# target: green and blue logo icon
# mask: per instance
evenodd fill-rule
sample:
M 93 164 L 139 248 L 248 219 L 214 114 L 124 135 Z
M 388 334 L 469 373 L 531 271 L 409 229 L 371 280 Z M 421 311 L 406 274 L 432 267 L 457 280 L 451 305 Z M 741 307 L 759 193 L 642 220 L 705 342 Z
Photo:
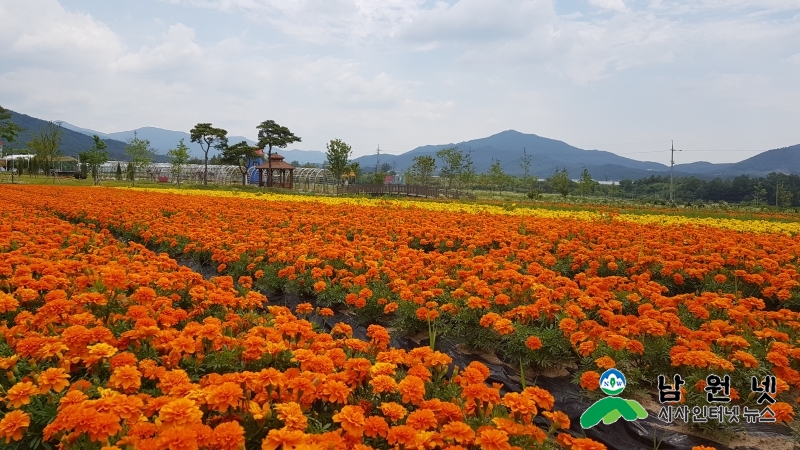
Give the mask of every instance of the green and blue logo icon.
M 619 370 L 611 368 L 605 371 L 601 376 L 599 382 L 601 390 L 609 396 L 600 400 L 590 406 L 580 417 L 580 424 L 585 429 L 593 427 L 601 422 L 607 425 L 614 423 L 621 417 L 627 421 L 633 421 L 648 417 L 648 413 L 639 403 L 634 400 L 623 399 L 617 396 L 622 393 L 626 386 L 626 380 L 624 375 Z

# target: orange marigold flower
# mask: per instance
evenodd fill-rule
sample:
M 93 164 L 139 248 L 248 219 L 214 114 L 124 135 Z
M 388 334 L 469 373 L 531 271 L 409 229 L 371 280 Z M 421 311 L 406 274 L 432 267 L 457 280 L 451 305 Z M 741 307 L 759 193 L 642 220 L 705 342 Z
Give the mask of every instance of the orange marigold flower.
M 529 349 L 534 351 L 538 350 L 542 348 L 542 343 L 540 338 L 536 336 L 529 336 L 526 341 L 525 344 Z
M 60 392 L 69 386 L 69 376 L 63 368 L 48 368 L 41 373 L 37 379 L 41 391 L 47 391 L 51 389 L 55 392 Z
M 214 429 L 214 441 L 217 449 L 224 450 L 237 450 L 245 445 L 244 428 L 237 422 L 223 422 Z
M 559 323 L 559 328 L 564 332 L 565 336 L 567 336 L 578 329 L 578 325 L 577 325 L 576 321 L 570 318 L 563 318 Z
M 342 408 L 339 413 L 333 415 L 333 421 L 341 424 L 342 428 L 350 435 L 356 437 L 361 437 L 364 432 L 365 418 L 364 413 L 362 408 L 358 406 L 347 405 Z
M 580 383 L 580 387 L 593 391 L 599 388 L 599 384 L 600 374 L 595 371 L 587 371 L 581 376 Z
M 406 408 L 399 404 L 394 402 L 389 402 L 385 403 L 382 403 L 380 407 L 382 414 L 392 422 L 396 422 L 406 416 L 407 412 Z
M 640 354 L 640 355 L 644 353 L 644 345 L 639 341 L 634 339 L 630 339 L 627 344 L 625 348 L 631 352 L 631 353 Z
M 699 446 L 693 446 L 691 450 L 716 450 L 716 448 L 714 447 L 702 445 L 697 445 Z
M 572 445 L 571 450 L 605 450 L 608 448 L 603 444 L 588 438 L 578 438 L 572 440 Z
M 141 386 L 141 381 L 142 373 L 134 366 L 126 365 L 115 368 L 109 380 L 108 385 L 113 388 L 119 389 L 127 393 L 137 391 Z
M 74 405 L 81 403 L 89 397 L 80 390 L 69 390 L 59 401 L 59 405 L 58 409 L 59 411 L 69 406 Z
M 278 418 L 283 421 L 286 429 L 303 431 L 307 428 L 308 420 L 306 416 L 304 415 L 300 405 L 295 402 L 284 402 L 275 406 Z
M 418 377 L 411 375 L 407 375 L 398 385 L 398 389 L 402 397 L 402 402 L 416 404 L 423 400 L 425 393 L 425 386 L 423 380 Z
M 424 431 L 430 429 L 434 429 L 438 426 L 438 422 L 434 413 L 434 412 L 428 409 L 420 409 L 410 413 L 406 420 L 406 425 L 410 426 L 420 431 Z
M 777 402 L 770 407 L 774 413 L 775 418 L 777 422 L 791 422 L 794 417 L 794 411 L 791 405 L 785 402 Z
M 333 310 L 330 308 L 321 308 L 320 311 L 320 315 L 322 315 L 324 317 L 332 317 L 334 314 Z
M 390 445 L 398 445 L 409 446 L 415 443 L 417 434 L 417 430 L 409 426 L 404 425 L 401 425 L 390 428 L 387 434 L 387 440 Z
M 608 356 L 604 356 L 595 360 L 596 366 L 602 369 L 609 369 L 613 368 L 617 365 L 616 364 L 614 360 Z
M 527 396 L 533 399 L 540 408 L 546 410 L 551 410 L 553 407 L 555 402 L 554 398 L 547 390 L 537 387 L 528 387 L 523 391 L 523 395 Z
M 475 436 L 474 430 L 464 422 L 457 421 L 445 424 L 441 429 L 440 433 L 445 439 L 454 441 L 458 443 L 468 445 L 474 440 Z
M 313 307 L 311 303 L 306 302 L 298 304 L 295 310 L 297 314 L 301 315 L 305 315 L 309 314 L 313 311 Z
M 596 347 L 594 342 L 592 341 L 584 341 L 579 345 L 577 350 L 578 350 L 579 355 L 585 357 L 589 355 L 593 352 L 594 352 Z
M 90 355 L 96 358 L 96 360 L 105 358 L 109 358 L 116 354 L 118 350 L 114 347 L 108 344 L 102 342 L 87 347 Z
M 236 409 L 243 398 L 244 394 L 240 385 L 232 382 L 226 382 L 221 385 L 213 388 L 212 387 L 206 399 L 210 408 L 224 413 L 228 408 Z
M 134 354 L 129 352 L 124 352 L 114 355 L 109 361 L 110 365 L 110 369 L 113 370 L 118 367 L 126 365 L 137 366 L 138 364 L 138 360 Z
M 6 401 L 8 405 L 14 408 L 20 408 L 22 405 L 30 404 L 30 397 L 38 394 L 40 390 L 31 382 L 20 382 L 8 389 L 6 396 Z
M 385 375 L 379 375 L 371 379 L 369 384 L 372 385 L 373 391 L 375 394 L 386 393 L 391 393 L 396 392 L 398 386 L 396 381 L 392 377 Z
M 475 444 L 480 446 L 483 450 L 509 450 L 512 448 L 508 441 L 509 437 L 507 433 L 503 431 L 491 428 L 489 428 L 481 431 L 477 438 L 475 440 Z
M 493 327 L 501 336 L 510 334 L 514 332 L 514 328 L 510 319 L 502 318 L 494 322 Z
M 286 449 L 291 449 L 301 445 L 305 442 L 306 437 L 305 433 L 296 430 L 276 429 L 271 429 L 262 442 L 262 450 L 275 450 L 279 448 Z
M 390 302 L 384 306 L 384 314 L 388 315 L 396 311 L 399 307 L 398 303 L 394 302 Z
M 570 420 L 568 416 L 564 413 L 560 411 L 556 411 L 552 412 L 548 411 L 544 411 L 542 414 L 547 418 L 555 425 L 559 428 L 567 430 L 570 428 Z
M 386 437 L 389 429 L 389 426 L 384 418 L 379 416 L 370 416 L 365 419 L 364 426 L 364 434 L 368 437 L 374 438 L 381 437 Z
M 181 398 L 172 401 L 163 406 L 159 413 L 158 420 L 165 425 L 178 426 L 186 426 L 192 424 L 201 422 L 203 414 L 198 405 L 192 400 L 185 398 Z
M 502 398 L 502 404 L 508 408 L 512 413 L 519 414 L 527 420 L 531 416 L 537 414 L 537 408 L 534 400 L 529 397 L 517 392 L 509 392 Z
M 0 421 L 0 438 L 5 438 L 6 445 L 12 441 L 17 441 L 23 439 L 23 434 L 30 424 L 30 416 L 24 412 L 18 410 L 14 410 L 6 414 Z

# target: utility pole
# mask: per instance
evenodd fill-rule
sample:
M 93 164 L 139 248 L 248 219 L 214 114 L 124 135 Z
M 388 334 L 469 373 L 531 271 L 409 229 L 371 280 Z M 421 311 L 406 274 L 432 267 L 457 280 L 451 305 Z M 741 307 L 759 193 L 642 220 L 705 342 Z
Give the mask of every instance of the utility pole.
M 379 169 L 379 165 L 380 149 L 378 144 L 377 151 L 376 166 L 375 173 L 377 174 Z
M 671 143 L 671 155 L 670 178 L 670 202 L 674 204 L 674 186 L 673 177 L 674 157 L 674 152 L 683 150 L 674 149 L 674 139 Z

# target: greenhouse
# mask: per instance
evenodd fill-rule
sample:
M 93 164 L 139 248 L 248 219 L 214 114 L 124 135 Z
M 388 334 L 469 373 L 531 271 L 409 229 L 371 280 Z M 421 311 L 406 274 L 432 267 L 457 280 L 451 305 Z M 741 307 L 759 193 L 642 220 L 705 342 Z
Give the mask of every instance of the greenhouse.
M 328 169 L 316 168 L 297 168 L 294 172 L 294 189 L 299 191 L 308 192 L 317 192 L 330 193 L 332 188 L 336 185 L 336 181 L 332 172 Z
M 306 192 L 331 193 L 335 184 L 335 178 L 330 170 L 318 168 L 296 168 L 293 172 L 292 184 L 294 190 Z M 146 181 L 164 183 L 175 183 L 176 179 L 170 163 L 151 163 L 138 170 L 135 176 L 137 181 Z M 242 173 L 237 165 L 208 165 L 208 183 L 219 184 L 242 184 Z M 127 161 L 109 161 L 99 167 L 99 176 L 101 180 L 129 180 Z M 190 164 L 183 167 L 181 179 L 181 183 L 202 183 L 204 166 L 200 164 Z M 246 180 L 251 185 L 258 185 L 257 167 L 253 166 L 248 169 Z
M 172 170 L 172 165 L 168 163 L 152 163 L 140 168 L 135 175 L 135 179 L 156 182 L 172 183 L 176 182 L 175 175 Z M 216 184 L 241 184 L 242 174 L 238 166 L 230 165 L 208 165 L 208 182 Z M 109 180 L 121 178 L 128 179 L 128 161 L 110 161 L 99 167 L 100 179 Z M 181 182 L 203 183 L 204 166 L 200 164 L 189 164 L 184 166 L 181 171 Z

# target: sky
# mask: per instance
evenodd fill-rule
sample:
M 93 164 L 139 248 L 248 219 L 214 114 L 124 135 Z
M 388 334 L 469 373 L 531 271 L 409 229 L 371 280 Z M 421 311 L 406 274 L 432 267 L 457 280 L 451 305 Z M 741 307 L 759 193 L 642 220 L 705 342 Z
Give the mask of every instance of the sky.
M 761 151 L 800 143 L 800 0 L 229 0 L 0 0 L 0 106 L 43 119 L 56 120 L 107 133 L 148 126 L 187 131 L 200 122 L 209 122 L 234 134 L 256 139 L 256 124 L 273 119 L 303 139 L 292 148 L 324 151 L 327 142 L 338 137 L 352 146 L 354 155 L 406 152 L 420 145 L 443 144 L 484 137 L 510 129 L 564 141 L 579 148 L 608 150 L 633 159 L 670 163 L 670 142 L 674 139 L 676 164 L 697 161 L 737 162 Z

